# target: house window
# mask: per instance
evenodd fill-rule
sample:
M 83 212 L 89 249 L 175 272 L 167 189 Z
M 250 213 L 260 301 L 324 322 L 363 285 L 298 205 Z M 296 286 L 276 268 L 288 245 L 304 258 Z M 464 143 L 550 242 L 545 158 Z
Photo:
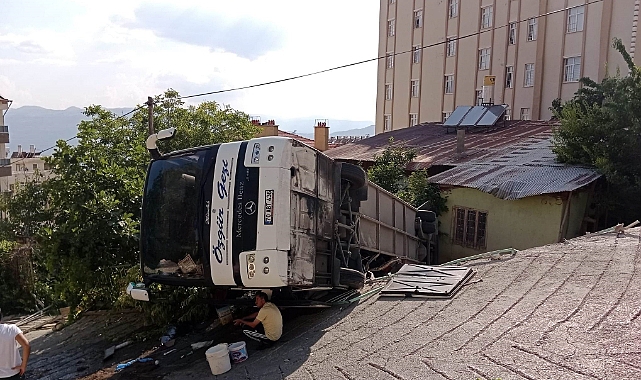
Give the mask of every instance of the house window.
M 524 83 L 524 87 L 532 87 L 534 84 L 534 63 L 527 63 L 529 64 L 525 64 L 525 72 Z
M 507 107 L 505 111 L 504 118 L 506 120 L 511 120 L 511 108 L 509 107 Z
M 486 242 L 487 212 L 467 208 L 455 207 L 454 210 L 455 221 L 454 226 L 454 243 L 464 246 L 477 249 L 483 249 L 487 246 Z
M 444 93 L 447 94 L 453 94 L 454 90 L 454 75 L 446 75 L 445 78 L 445 86 Z
M 457 41 L 457 37 L 455 36 L 447 38 L 447 48 L 446 50 L 447 56 L 451 57 L 456 55 Z
M 416 113 L 411 113 L 409 114 L 410 122 L 410 126 L 413 126 L 418 125 L 418 114 Z
M 476 90 L 476 102 L 475 102 L 477 106 L 481 106 L 483 103 L 483 90 Z
M 450 117 L 451 113 L 452 112 L 443 112 L 442 114 L 443 118 L 443 122 L 444 122 Z
M 419 80 L 412 80 L 411 83 L 411 97 L 419 97 Z
M 420 63 L 421 57 L 421 52 L 422 50 L 420 45 L 414 45 L 412 48 L 412 60 L 414 64 L 416 64 Z
M 520 120 L 530 120 L 530 109 L 528 108 L 521 108 L 520 115 Z
M 422 27 L 423 11 L 421 10 L 415 10 L 414 13 L 414 28 L 420 28 Z
M 517 41 L 517 24 L 518 23 L 514 22 L 509 24 L 509 28 L 508 43 L 510 45 L 515 45 Z
M 392 69 L 394 66 L 394 54 L 392 53 L 387 53 L 386 56 L 386 66 L 388 69 Z
M 395 20 L 393 19 L 389 20 L 388 21 L 388 28 L 387 26 L 388 36 L 390 37 L 395 35 Z
M 396 1 L 397 0 L 390 0 L 390 4 L 394 4 Z
M 37 164 L 33 164 L 32 167 L 35 172 L 38 168 L 38 165 Z
M 385 84 L 385 99 L 388 100 L 392 100 L 393 94 L 393 88 L 392 84 Z
M 514 66 L 506 66 L 505 83 L 505 88 L 513 88 L 514 78 Z
M 449 0 L 449 13 L 448 11 L 449 18 L 454 18 L 458 16 L 458 0 Z
M 384 116 L 384 132 L 387 132 L 392 130 L 391 115 L 387 114 L 385 115 Z
M 580 79 L 581 65 L 581 57 L 572 57 L 564 59 L 564 82 L 576 82 Z
M 584 25 L 584 6 L 578 6 L 568 10 L 567 27 L 567 33 L 571 33 L 576 32 L 583 31 Z
M 490 65 L 490 48 L 486 48 L 484 49 L 480 49 L 479 52 L 479 70 L 485 70 L 489 69 Z
M 493 12 L 493 8 L 492 6 L 488 6 L 481 9 L 481 28 L 483 29 L 492 27 Z
M 535 41 L 537 38 L 537 19 L 535 18 L 529 18 L 527 24 L 527 41 Z

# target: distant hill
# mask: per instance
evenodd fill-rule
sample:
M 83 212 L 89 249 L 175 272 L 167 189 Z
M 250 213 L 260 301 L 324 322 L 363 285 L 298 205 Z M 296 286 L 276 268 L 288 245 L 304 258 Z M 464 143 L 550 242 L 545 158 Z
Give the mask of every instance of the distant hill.
M 23 150 L 29 149 L 29 145 L 34 144 L 37 152 L 55 145 L 56 141 L 60 139 L 67 139 L 77 134 L 77 125 L 83 120 L 89 119 L 82 114 L 83 109 L 78 107 L 70 107 L 64 110 L 55 110 L 34 106 L 24 106 L 10 109 L 5 116 L 5 123 L 9 126 L 10 140 L 9 146 L 12 151 L 17 151 L 17 145 L 22 145 Z M 331 136 L 351 136 L 374 135 L 374 126 L 371 121 L 331 120 L 327 122 L 330 129 Z M 261 120 L 275 119 L 281 130 L 292 132 L 313 139 L 314 118 L 279 119 L 272 117 L 262 117 Z M 121 115 L 131 110 L 130 108 L 115 108 L 110 110 L 117 115 Z M 50 154 L 50 151 L 44 154 Z
M 23 150 L 29 149 L 29 145 L 35 145 L 37 152 L 55 145 L 56 141 L 60 139 L 67 139 L 77 134 L 77 125 L 83 120 L 88 120 L 88 118 L 82 114 L 83 109 L 76 107 L 70 107 L 64 110 L 53 110 L 35 106 L 24 106 L 19 108 L 11 109 L 5 114 L 5 122 L 9 127 L 9 136 L 10 141 L 9 146 L 12 151 L 16 151 L 18 145 L 22 145 Z M 126 108 L 109 109 L 117 115 L 123 114 L 131 110 Z

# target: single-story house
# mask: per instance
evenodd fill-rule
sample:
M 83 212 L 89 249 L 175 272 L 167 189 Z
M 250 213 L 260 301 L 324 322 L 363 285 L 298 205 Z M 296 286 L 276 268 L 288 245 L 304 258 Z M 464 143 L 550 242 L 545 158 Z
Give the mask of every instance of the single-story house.
M 416 150 L 417 158 L 407 166 L 408 171 L 426 169 L 432 182 L 438 184 L 447 199 L 448 211 L 440 216 L 439 261 L 443 261 L 510 247 L 522 249 L 558 242 L 580 235 L 595 228 L 591 205 L 596 182 L 600 175 L 594 169 L 557 163 L 551 148 L 552 130 L 556 123 L 552 121 L 508 121 L 499 122 L 493 128 L 467 128 L 466 133 L 454 133 L 441 123 L 425 123 L 413 127 L 385 133 L 327 151 L 327 155 L 339 161 L 359 162 L 366 167 L 372 165 L 376 155 L 382 153 L 393 137 L 393 145 L 402 145 Z

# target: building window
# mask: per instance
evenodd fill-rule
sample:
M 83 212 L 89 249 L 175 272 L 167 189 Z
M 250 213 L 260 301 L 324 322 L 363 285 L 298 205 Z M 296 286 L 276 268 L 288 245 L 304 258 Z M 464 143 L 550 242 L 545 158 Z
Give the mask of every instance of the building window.
M 444 93 L 447 94 L 453 94 L 454 90 L 454 75 L 446 75 L 445 78 L 445 84 Z
M 390 4 L 394 4 L 396 1 L 397 0 L 390 0 Z
M 512 66 L 506 66 L 505 83 L 505 88 L 513 88 L 514 78 L 514 67 Z
M 509 24 L 509 28 L 508 43 L 510 45 L 515 45 L 517 41 L 517 25 L 519 25 L 515 22 Z
M 525 64 L 525 72 L 524 83 L 524 87 L 532 87 L 534 84 L 534 63 L 527 63 L 529 64 Z
M 455 207 L 454 210 L 455 221 L 454 226 L 454 243 L 464 246 L 477 249 L 483 249 L 487 246 L 486 242 L 487 212 L 471 209 L 459 207 Z
M 388 69 L 392 69 L 394 66 L 394 53 L 387 53 L 386 56 L 386 66 Z
M 521 108 L 520 115 L 520 120 L 530 120 L 530 109 L 528 108 Z
M 504 119 L 507 120 L 511 120 L 511 108 L 508 106 L 505 110 Z
M 484 49 L 480 49 L 479 52 L 479 70 L 488 70 L 490 66 L 490 48 L 486 48 Z
M 530 18 L 529 20 L 528 18 L 527 29 L 527 41 L 535 41 L 537 38 L 537 19 L 535 18 Z
M 564 82 L 576 82 L 580 79 L 581 65 L 581 57 L 572 57 L 564 59 Z
M 567 33 L 570 33 L 583 31 L 584 25 L 584 6 L 578 6 L 568 10 L 567 27 Z
M 481 106 L 483 103 L 483 90 L 476 90 L 476 100 L 475 104 L 478 106 Z
M 414 28 L 421 28 L 423 24 L 422 22 L 423 16 L 423 11 L 421 10 L 415 10 L 414 13 Z
M 410 122 L 410 126 L 413 126 L 418 125 L 418 114 L 416 113 L 411 113 L 409 114 Z
M 411 80 L 411 97 L 419 97 L 419 80 Z
M 481 28 L 483 29 L 492 27 L 493 13 L 493 8 L 492 6 L 488 6 L 481 9 Z
M 443 122 L 444 122 L 450 117 L 451 113 L 452 112 L 443 112 L 442 114 L 443 118 Z
M 458 16 L 458 0 L 449 0 L 449 13 L 448 11 L 449 18 L 454 18 Z
M 389 20 L 388 21 L 388 25 L 387 30 L 389 38 L 390 37 L 395 35 L 395 20 L 393 19 Z
M 393 94 L 393 88 L 392 84 L 385 84 L 385 99 L 388 100 L 392 100 Z
M 387 114 L 385 115 L 384 116 L 384 132 L 387 132 L 392 130 L 391 115 Z
M 38 168 L 38 165 L 37 164 L 33 164 L 32 167 L 35 172 Z
M 421 58 L 421 54 L 422 50 L 420 45 L 416 45 L 412 47 L 412 60 L 414 64 L 416 64 L 420 63 Z
M 447 38 L 447 42 L 446 47 L 447 45 L 446 52 L 447 56 L 451 57 L 456 55 L 457 41 L 457 37 L 453 36 L 455 37 L 451 37 Z

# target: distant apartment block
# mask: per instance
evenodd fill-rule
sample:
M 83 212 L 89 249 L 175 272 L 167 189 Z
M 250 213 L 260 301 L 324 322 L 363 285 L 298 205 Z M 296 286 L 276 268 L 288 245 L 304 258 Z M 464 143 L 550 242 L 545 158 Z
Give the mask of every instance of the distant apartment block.
M 386 57 L 378 62 L 376 133 L 403 128 L 420 123 L 442 121 L 458 106 L 477 104 L 482 101 L 484 76 L 496 76 L 493 103 L 508 105 L 507 116 L 516 119 L 549 119 L 552 115 L 549 107 L 555 98 L 569 99 L 579 88 L 578 80 L 584 75 L 600 82 L 607 74 L 615 76 L 619 68 L 624 75 L 628 69 L 619 53 L 612 46 L 612 38 L 621 38 L 637 64 L 641 63 L 641 57 L 635 54 L 640 0 L 605 0 L 597 2 L 584 0 L 380 0 L 379 57 Z
M 16 184 L 25 183 L 29 181 L 33 181 L 40 182 L 51 177 L 52 173 L 49 166 L 36 150 L 35 145 L 30 145 L 29 151 L 23 151 L 22 146 L 18 144 L 17 149 L 18 150 L 11 153 L 10 161 L 12 169 L 12 175 L 3 179 L 0 179 L 0 183 L 6 180 L 6 186 L 9 191 L 14 191 Z
M 5 123 L 5 119 L 4 117 L 10 107 L 12 102 L 0 95 L 0 192 L 9 190 L 6 178 L 12 176 L 10 161 L 7 157 L 6 144 L 9 143 L 9 131 L 8 127 Z

